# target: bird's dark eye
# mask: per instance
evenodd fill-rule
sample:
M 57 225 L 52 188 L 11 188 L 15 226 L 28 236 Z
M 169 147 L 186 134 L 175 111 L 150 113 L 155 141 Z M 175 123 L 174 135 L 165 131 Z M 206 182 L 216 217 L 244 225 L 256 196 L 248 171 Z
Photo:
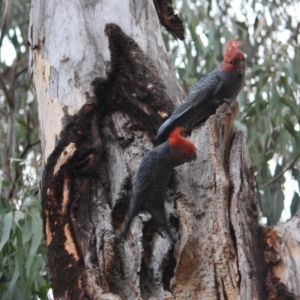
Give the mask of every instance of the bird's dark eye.
M 233 61 L 228 62 L 233 65 Z

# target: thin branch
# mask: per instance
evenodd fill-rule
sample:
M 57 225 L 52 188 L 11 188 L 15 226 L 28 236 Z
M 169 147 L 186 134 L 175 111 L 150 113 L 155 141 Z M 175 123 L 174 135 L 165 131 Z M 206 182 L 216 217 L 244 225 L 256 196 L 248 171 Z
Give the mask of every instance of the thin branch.
M 23 66 L 25 63 L 27 67 L 28 58 L 25 54 L 21 59 L 15 59 L 12 65 L 6 68 L 2 73 L 4 78 L 7 78 L 9 76 L 13 69 L 16 69 L 20 67 L 24 67 Z
M 14 97 L 15 93 L 15 87 L 17 79 L 16 74 L 16 68 L 14 68 L 12 69 L 11 80 L 10 84 L 9 93 L 12 107 L 11 105 L 10 108 L 13 109 L 15 105 L 15 101 Z
M 7 114 L 4 110 L 0 108 L 0 113 L 4 115 L 5 116 L 7 116 Z
M 31 148 L 40 143 L 40 140 L 37 141 L 31 144 L 27 145 L 23 151 L 20 156 L 20 159 L 23 159 L 30 148 Z
M 15 189 L 17 185 L 17 183 L 20 179 L 22 175 L 22 172 L 21 172 L 18 164 L 16 164 L 15 169 L 15 177 L 13 181 L 13 183 L 10 188 L 8 194 L 9 199 L 12 199 L 14 192 Z M 20 156 L 20 159 L 23 159 L 28 151 L 29 151 L 29 149 L 33 147 L 39 143 L 40 143 L 40 140 L 37 141 L 31 144 L 28 144 L 23 151 Z
M 12 71 L 11 79 L 11 83 L 9 91 L 11 96 L 11 99 L 14 105 L 14 100 L 15 88 L 16 82 L 19 76 L 28 69 L 28 65 L 27 62 L 25 67 L 24 68 L 23 66 L 24 62 L 26 62 L 27 61 L 23 59 L 18 61 L 20 63 L 15 63 L 11 69 Z M 20 71 L 17 72 L 17 70 L 19 67 L 23 67 Z
M 285 171 L 286 172 L 293 167 L 294 164 L 296 163 L 300 156 L 300 150 L 290 164 L 283 169 L 278 175 L 274 177 L 269 181 L 263 184 L 262 183 L 262 187 L 268 186 L 273 183 L 277 181 L 280 177 L 284 175 Z
M 21 74 L 27 70 L 28 70 L 28 65 L 25 66 L 27 67 L 25 67 L 15 74 L 15 77 L 18 78 Z
M 30 108 L 27 112 L 27 146 L 31 144 L 31 140 L 30 136 L 31 132 L 30 127 L 30 114 L 31 110 Z M 24 154 L 25 149 L 23 152 Z
M 10 11 L 11 5 L 11 0 L 6 0 L 5 6 L 5 10 L 3 15 L 3 19 L 1 27 L 0 45 L 0 49 L 1 48 L 3 39 L 4 37 L 7 24 Z
M 2 73 L 0 73 L 0 85 L 2 88 L 5 95 L 7 101 L 10 108 L 12 109 L 14 108 L 14 104 L 12 99 L 11 98 L 9 90 L 8 90 L 3 78 Z

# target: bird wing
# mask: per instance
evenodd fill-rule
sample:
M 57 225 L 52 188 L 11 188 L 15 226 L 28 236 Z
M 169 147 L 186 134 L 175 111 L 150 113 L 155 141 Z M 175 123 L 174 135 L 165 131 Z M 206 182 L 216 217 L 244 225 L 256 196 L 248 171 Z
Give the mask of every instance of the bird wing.
M 148 201 L 153 198 L 157 198 L 159 200 L 164 198 L 164 194 L 160 192 L 156 195 L 156 191 L 161 189 L 161 185 L 164 178 L 164 174 L 160 174 L 167 172 L 161 165 L 161 159 L 162 155 L 158 151 L 160 146 L 148 152 L 143 158 L 136 174 L 134 183 L 128 211 L 130 215 L 134 215 L 139 211 L 146 201 Z
M 201 119 L 206 119 L 208 116 L 204 116 L 206 112 L 205 109 L 211 105 L 210 101 L 212 97 L 216 95 L 220 91 L 224 84 L 224 81 L 220 78 L 217 69 L 202 78 L 193 88 L 181 105 L 177 107 L 173 113 L 159 128 L 156 137 L 157 141 L 161 143 L 165 141 L 172 130 L 177 126 L 181 126 L 185 127 L 186 120 L 194 113 L 199 113 L 200 120 Z M 203 110 L 203 118 L 200 115 Z
M 148 209 L 154 202 L 157 207 L 157 203 L 164 203 L 164 199 L 166 195 L 166 191 L 167 187 L 165 187 L 165 181 L 169 182 L 168 181 L 169 174 L 167 169 L 161 166 L 161 161 L 162 155 L 159 150 L 166 146 L 160 145 L 147 153 L 143 158 L 136 174 L 135 180 L 133 185 L 132 192 L 128 206 L 127 210 L 126 219 L 126 223 L 124 233 L 125 238 L 130 227 L 131 221 L 138 213 L 142 208 L 146 208 L 147 211 Z
M 192 107 L 196 107 L 200 105 L 204 102 L 204 101 L 209 100 L 210 97 L 217 94 L 223 86 L 224 85 L 224 81 L 220 78 L 218 69 L 215 69 L 215 70 L 206 75 L 200 80 L 197 83 L 183 102 L 182 105 L 185 103 L 190 104 L 192 104 Z
M 187 107 L 186 109 L 181 112 L 177 114 L 172 114 L 170 118 L 168 118 L 159 128 L 156 137 L 157 141 L 160 143 L 164 142 L 168 137 L 172 129 L 176 127 L 176 125 L 179 126 L 179 124 L 177 124 L 179 119 L 187 113 L 190 109 L 190 107 Z
M 151 186 L 153 174 L 154 166 L 154 162 L 156 161 L 157 153 L 154 151 L 150 151 L 144 156 L 137 171 L 135 179 L 133 186 L 132 191 L 127 210 L 125 222 L 125 228 L 122 235 L 126 238 L 128 232 L 133 219 L 139 212 L 143 206 L 145 202 L 149 201 L 149 197 L 151 197 Z

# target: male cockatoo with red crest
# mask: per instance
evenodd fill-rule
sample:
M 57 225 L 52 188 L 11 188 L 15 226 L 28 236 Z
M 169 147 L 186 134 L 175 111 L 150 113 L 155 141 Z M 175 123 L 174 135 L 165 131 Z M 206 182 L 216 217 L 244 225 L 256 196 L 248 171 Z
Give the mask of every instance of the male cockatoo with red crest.
M 228 42 L 228 43 L 223 61 L 220 66 L 202 78 L 193 88 L 181 105 L 177 107 L 171 116 L 160 126 L 156 137 L 159 143 L 165 142 L 169 134 L 175 127 L 180 126 L 190 130 L 195 126 L 205 122 L 208 117 L 215 113 L 216 109 L 225 102 L 236 99 L 236 98 L 242 87 L 245 75 L 245 55 L 239 48 L 239 42 L 232 40 Z

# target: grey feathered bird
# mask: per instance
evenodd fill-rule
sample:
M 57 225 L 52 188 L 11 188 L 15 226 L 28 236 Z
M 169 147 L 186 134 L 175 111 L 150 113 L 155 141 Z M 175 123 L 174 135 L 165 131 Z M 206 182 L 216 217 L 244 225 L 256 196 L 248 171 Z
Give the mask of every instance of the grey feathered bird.
M 157 225 L 165 230 L 172 241 L 176 243 L 176 239 L 172 234 L 166 216 L 164 201 L 167 196 L 167 189 L 173 171 L 175 167 L 185 163 L 196 159 L 196 146 L 190 141 L 181 135 L 184 129 L 180 127 L 176 127 L 172 132 L 166 142 L 153 149 L 144 156 L 138 169 L 134 183 L 125 221 L 125 228 L 123 234 L 126 238 L 132 220 L 142 208 L 150 213 Z
M 202 78 L 193 88 L 182 104 L 178 106 L 169 118 L 159 128 L 156 138 L 159 143 L 165 142 L 170 132 L 177 126 L 181 126 L 187 129 L 191 129 L 195 126 L 205 122 L 208 117 L 215 113 L 216 109 L 223 103 L 236 98 L 242 87 L 244 81 L 245 71 L 245 56 L 243 52 L 238 49 L 238 41 L 229 41 L 222 64 L 217 68 Z

